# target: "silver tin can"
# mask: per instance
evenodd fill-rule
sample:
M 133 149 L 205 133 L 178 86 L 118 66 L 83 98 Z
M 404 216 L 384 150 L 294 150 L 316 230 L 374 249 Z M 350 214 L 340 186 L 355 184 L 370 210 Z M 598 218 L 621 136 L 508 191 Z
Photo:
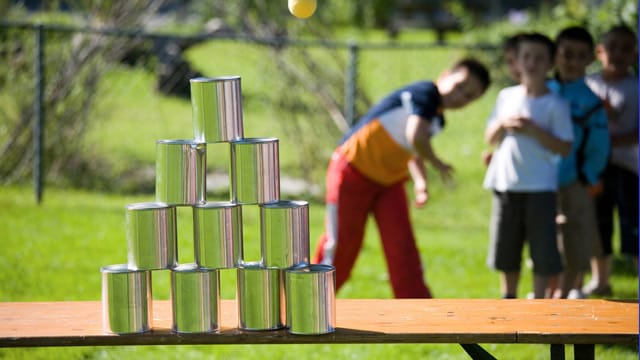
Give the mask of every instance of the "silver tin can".
M 231 142 L 231 194 L 232 202 L 242 204 L 265 204 L 279 201 L 280 195 L 279 160 L 278 138 L 249 138 Z
M 311 335 L 331 333 L 335 330 L 335 268 L 329 265 L 313 264 L 307 266 L 285 270 L 286 316 L 286 323 L 289 332 L 294 334 Z
M 243 330 L 270 330 L 279 329 L 284 326 L 284 291 L 282 274 L 282 270 L 272 269 L 265 269 L 257 263 L 246 263 L 237 268 L 237 302 L 238 308 L 239 328 Z
M 242 237 L 242 210 L 240 205 L 228 202 L 209 202 L 193 206 L 194 226 L 194 234 L 195 262 L 201 267 L 209 269 L 224 269 L 237 267 L 240 263 L 243 256 Z
M 220 288 L 219 271 L 200 268 L 194 263 L 180 265 L 171 271 L 171 295 L 173 324 L 172 331 L 179 333 L 197 333 L 214 332 L 219 329 L 220 307 Z
M 308 201 L 280 201 L 276 203 L 260 205 L 261 241 L 262 263 L 264 267 L 284 269 L 295 266 L 308 264 L 310 256 L 309 241 L 309 224 Z
M 150 271 L 134 270 L 128 268 L 127 264 L 118 264 L 101 267 L 102 281 L 102 304 L 103 330 L 108 333 L 124 334 L 148 332 L 152 326 L 152 284 Z
M 128 250 L 128 264 L 131 269 L 154 270 L 173 268 L 177 262 L 177 231 L 176 208 L 162 203 L 133 203 L 126 206 L 126 234 Z
M 156 201 L 166 203 L 170 205 L 194 205 L 205 202 L 206 186 L 206 144 L 195 142 L 191 140 L 158 140 L 156 144 Z
M 241 93 L 241 80 L 239 76 L 231 76 L 227 77 L 207 78 L 201 77 L 190 80 L 193 125 L 195 140 L 199 142 L 224 142 L 242 138 L 243 132 L 242 100 Z

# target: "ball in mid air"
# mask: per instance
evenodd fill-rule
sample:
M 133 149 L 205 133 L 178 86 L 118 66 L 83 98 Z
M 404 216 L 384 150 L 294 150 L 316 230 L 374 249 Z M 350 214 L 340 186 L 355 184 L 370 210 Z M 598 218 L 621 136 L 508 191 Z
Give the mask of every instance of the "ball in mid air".
M 288 0 L 288 7 L 291 14 L 300 19 L 305 19 L 313 15 L 316 9 L 317 5 L 317 0 Z

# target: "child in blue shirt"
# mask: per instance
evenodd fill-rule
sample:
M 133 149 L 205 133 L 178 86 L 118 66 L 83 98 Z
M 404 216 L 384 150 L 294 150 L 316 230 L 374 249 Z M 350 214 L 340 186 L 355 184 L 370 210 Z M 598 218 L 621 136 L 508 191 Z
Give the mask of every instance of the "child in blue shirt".
M 607 127 L 607 118 L 601 100 L 589 89 L 584 80 L 587 66 L 594 60 L 594 42 L 589 32 L 581 27 L 574 26 L 562 30 L 556 38 L 556 75 L 548 84 L 549 88 L 569 102 L 573 124 L 574 142 L 570 153 L 560 160 L 558 174 L 558 237 L 559 249 L 563 257 L 564 272 L 559 279 L 559 287 L 553 297 L 562 298 L 582 298 L 581 289 L 583 276 L 590 268 L 590 260 L 593 243 L 598 241 L 595 208 L 593 196 L 601 187 L 600 176 L 606 165 L 609 154 L 609 135 Z

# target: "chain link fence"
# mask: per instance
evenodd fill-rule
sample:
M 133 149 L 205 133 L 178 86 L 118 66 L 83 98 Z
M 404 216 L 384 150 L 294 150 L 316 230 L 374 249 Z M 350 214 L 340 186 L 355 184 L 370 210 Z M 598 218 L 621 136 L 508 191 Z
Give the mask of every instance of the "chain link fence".
M 242 79 L 245 126 L 249 134 L 283 137 L 281 155 L 284 170 L 310 184 L 322 182 L 327 160 L 338 138 L 369 105 L 394 88 L 419 79 L 435 79 L 442 70 L 463 55 L 472 55 L 494 66 L 496 59 L 495 45 L 460 45 L 439 41 L 419 43 L 305 40 L 282 37 L 251 37 L 220 31 L 190 36 L 122 30 L 6 22 L 0 24 L 0 84 L 4 89 L 0 99 L 0 183 L 17 183 L 32 179 L 37 202 L 41 201 L 45 183 L 59 183 L 72 186 L 106 190 L 151 191 L 155 140 L 168 137 L 188 137 L 190 126 L 189 78 L 240 75 Z

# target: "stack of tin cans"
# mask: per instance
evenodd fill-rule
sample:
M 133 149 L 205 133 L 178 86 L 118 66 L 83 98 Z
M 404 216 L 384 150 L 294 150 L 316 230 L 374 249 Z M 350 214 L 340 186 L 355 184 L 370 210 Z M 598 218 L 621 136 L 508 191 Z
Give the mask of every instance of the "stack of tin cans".
M 128 253 L 128 263 L 102 267 L 102 287 L 103 321 L 105 331 L 119 334 L 147 332 L 153 328 L 151 278 L 151 272 L 157 270 L 171 270 L 172 331 L 180 333 L 214 333 L 220 329 L 220 270 L 234 268 L 237 272 L 236 293 L 238 328 L 244 330 L 273 330 L 285 328 L 293 334 L 325 334 L 335 330 L 335 269 L 330 265 L 310 264 L 308 202 L 281 200 L 280 194 L 278 138 L 244 138 L 243 128 L 241 88 L 240 77 L 230 77 L 190 79 L 193 115 L 194 140 L 158 140 L 156 146 L 156 190 L 154 202 L 129 204 L 126 208 L 126 234 Z M 230 147 L 230 201 L 214 202 L 206 199 L 206 168 L 207 144 L 228 143 Z M 192 207 L 193 213 L 195 263 L 178 264 L 177 256 L 177 223 L 176 210 L 178 206 Z M 242 231 L 242 208 L 246 205 L 257 205 L 260 210 L 260 261 L 245 261 Z

